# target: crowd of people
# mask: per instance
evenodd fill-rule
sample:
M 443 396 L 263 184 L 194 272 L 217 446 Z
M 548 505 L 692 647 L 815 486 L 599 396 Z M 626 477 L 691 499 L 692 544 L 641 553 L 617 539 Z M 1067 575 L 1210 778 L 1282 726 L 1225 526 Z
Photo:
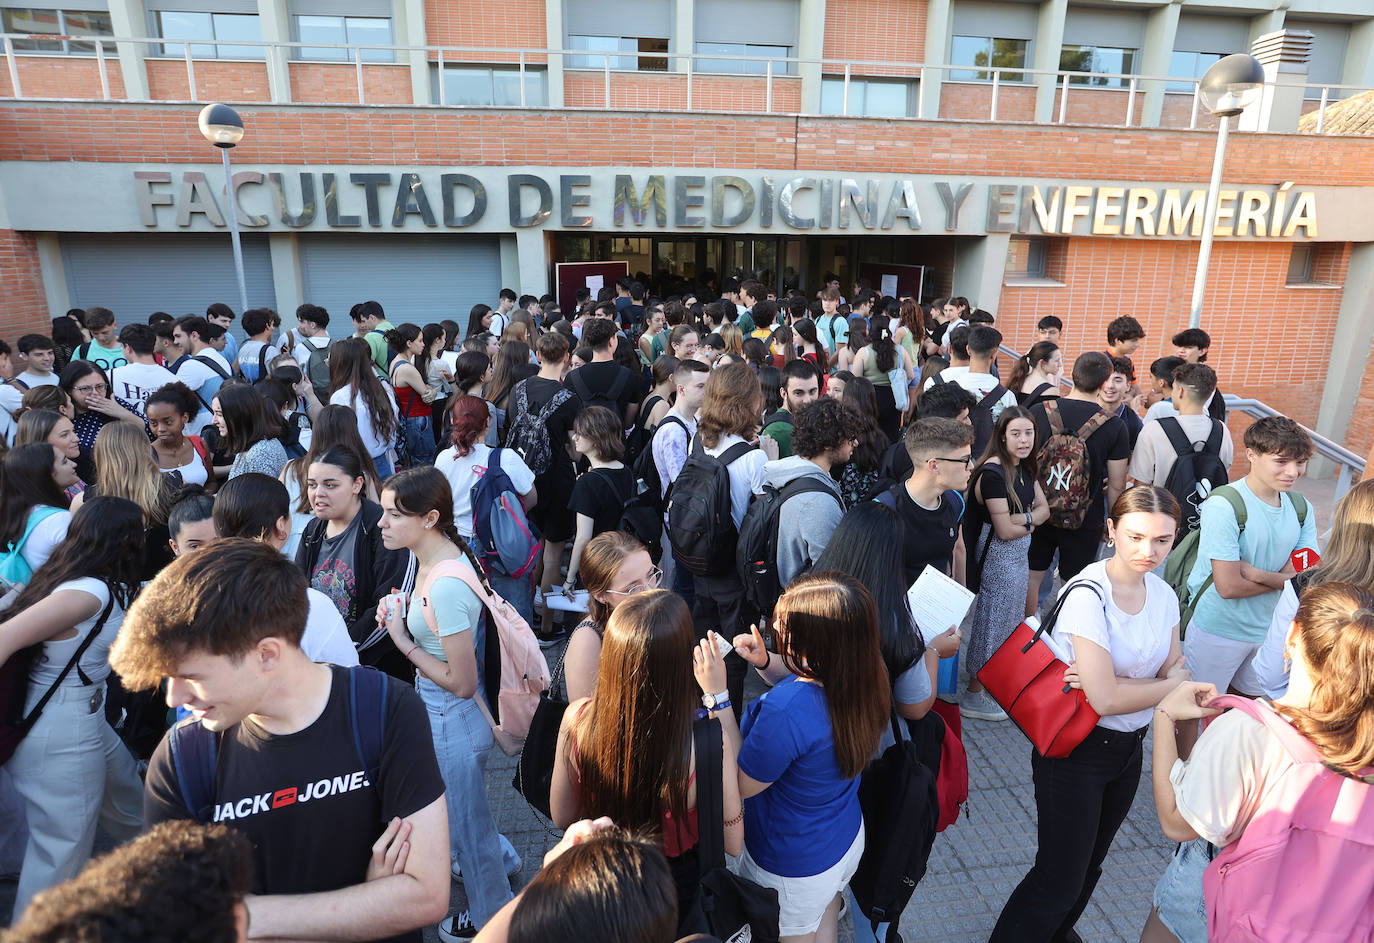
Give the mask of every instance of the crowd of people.
M 1131 316 L 1110 322 L 1102 347 L 1066 352 L 1061 318 L 1041 317 L 1026 355 L 1008 356 L 995 316 L 960 298 L 891 298 L 829 277 L 813 298 L 735 279 L 657 299 L 628 276 L 562 312 L 556 300 L 502 290 L 496 307 L 474 305 L 466 323 L 391 324 L 378 301 L 355 304 L 347 337 L 321 306 L 302 304 L 287 331 L 276 312 L 231 309 L 122 322 L 107 308 L 76 309 L 0 351 L 0 697 L 0 868 L 19 872 L 11 940 L 415 939 L 432 924 L 442 939 L 674 941 L 698 929 L 710 841 L 723 844 L 735 876 L 775 896 L 780 939 L 830 943 L 848 907 L 857 939 L 880 939 L 898 914 L 848 890 L 871 847 L 873 760 L 936 733 L 936 755 L 957 745 L 963 723 L 1010 720 L 979 676 L 1023 621 L 1050 620 L 1066 693 L 1080 690 L 1098 722 L 1066 756 L 1031 751 L 1038 838 L 1034 864 L 1003 907 L 992 940 L 1071 941 L 1138 789 L 1147 734 L 1153 729 L 1153 787 L 1163 835 L 1179 845 L 1156 889 L 1142 940 L 1240 939 L 1226 915 L 1247 914 L 1249 939 L 1300 939 L 1302 926 L 1348 922 L 1345 939 L 1368 939 L 1370 902 L 1331 907 L 1327 889 L 1217 877 L 1276 816 L 1295 815 L 1288 774 L 1316 757 L 1356 823 L 1370 824 L 1374 755 L 1374 481 L 1355 486 L 1338 504 L 1323 556 L 1314 512 L 1297 490 L 1314 450 L 1307 432 L 1284 416 L 1253 421 L 1234 444 L 1204 330 L 1188 329 L 1137 375 L 1144 328 Z M 545 702 L 567 705 L 548 732 L 547 813 L 567 833 L 523 891 L 511 886 L 524 864 L 494 817 L 485 774 L 492 749 L 521 738 L 505 699 L 513 649 L 528 636 L 531 663 L 557 664 Z M 973 597 L 968 611 L 917 620 L 907 588 L 928 577 L 960 583 Z M 121 846 L 88 865 L 98 828 Z M 946 768 L 933 794 L 945 806 L 958 783 Z M 467 907 L 450 913 L 450 881 L 462 881 Z M 1355 832 L 1326 834 L 1326 858 Z M 745 701 L 751 667 L 767 691 Z

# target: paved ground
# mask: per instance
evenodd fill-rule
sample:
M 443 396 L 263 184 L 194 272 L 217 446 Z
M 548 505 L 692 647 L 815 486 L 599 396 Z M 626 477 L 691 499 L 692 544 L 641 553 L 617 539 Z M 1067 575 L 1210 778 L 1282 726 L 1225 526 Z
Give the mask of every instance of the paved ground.
M 970 767 L 970 812 L 937 838 L 926 875 L 902 919 L 902 933 L 908 942 L 949 943 L 986 940 L 1006 899 L 1032 863 L 1035 850 L 1035 807 L 1029 767 L 1030 745 L 1013 724 L 965 721 L 964 740 Z M 1150 788 L 1150 739 L 1145 742 L 1145 767 L 1135 805 L 1118 835 L 1104 867 L 1104 875 L 1077 928 L 1085 941 L 1137 940 L 1147 914 L 1152 890 L 1174 846 L 1159 831 Z M 488 793 L 497 822 L 524 859 L 524 870 L 512 883 L 519 888 L 537 872 L 543 854 L 558 838 L 510 786 L 516 760 L 494 751 L 488 777 Z M 1304 482 L 1302 490 L 1316 508 L 1320 533 L 1329 529 L 1334 480 Z M 14 894 L 14 881 L 0 881 L 0 921 L 7 921 Z M 462 909 L 466 902 L 461 884 L 453 884 L 453 908 Z M 432 929 L 426 931 L 426 941 L 439 940 Z M 842 927 L 842 940 L 850 939 L 848 927 Z

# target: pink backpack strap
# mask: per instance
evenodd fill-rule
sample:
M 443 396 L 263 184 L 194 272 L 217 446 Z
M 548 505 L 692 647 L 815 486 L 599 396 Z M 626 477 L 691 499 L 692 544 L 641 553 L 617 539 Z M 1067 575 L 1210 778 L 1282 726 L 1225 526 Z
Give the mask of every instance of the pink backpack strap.
M 1319 751 L 1265 701 L 1230 695 L 1224 695 L 1214 699 L 1206 706 L 1237 709 L 1263 724 L 1293 758 L 1300 762 L 1323 763 L 1323 758 Z
M 470 564 L 458 559 L 448 559 L 436 563 L 419 589 L 422 613 L 429 628 L 437 635 L 437 622 L 430 600 L 431 587 L 437 579 L 447 577 L 458 579 L 474 592 L 488 610 L 493 608 L 493 599 L 484 582 L 473 570 Z M 490 727 L 495 730 L 497 725 L 480 688 L 473 698 Z M 495 625 L 489 623 L 487 631 L 496 631 Z

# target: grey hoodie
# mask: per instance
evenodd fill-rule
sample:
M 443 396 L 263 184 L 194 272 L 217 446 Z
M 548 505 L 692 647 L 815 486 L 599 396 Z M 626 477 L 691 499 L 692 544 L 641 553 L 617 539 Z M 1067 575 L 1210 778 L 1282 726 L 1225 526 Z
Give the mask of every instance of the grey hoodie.
M 780 585 L 784 587 L 818 558 L 828 542 L 844 511 L 838 486 L 825 471 L 813 462 L 799 455 L 766 463 L 764 470 L 767 483 L 780 490 L 794 480 L 808 476 L 824 483 L 830 493 L 815 492 L 796 495 L 784 503 L 779 513 L 777 571 Z

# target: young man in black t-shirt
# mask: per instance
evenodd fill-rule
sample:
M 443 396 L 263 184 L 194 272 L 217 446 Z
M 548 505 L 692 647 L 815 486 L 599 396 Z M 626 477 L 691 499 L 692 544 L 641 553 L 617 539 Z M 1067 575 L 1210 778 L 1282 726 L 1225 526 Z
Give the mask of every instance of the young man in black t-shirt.
M 636 420 L 642 388 L 642 380 L 634 371 L 615 362 L 614 356 L 619 340 L 614 321 L 594 317 L 583 328 L 582 343 L 593 351 L 593 361 L 569 372 L 564 383 L 582 402 L 582 406 L 601 405 L 613 408 L 618 413 L 624 429 L 630 429 Z
M 1026 616 L 1036 613 L 1040 586 L 1058 550 L 1060 579 L 1066 582 L 1095 560 L 1104 529 L 1106 511 L 1124 491 L 1130 454 L 1130 438 L 1125 422 L 1111 415 L 1104 424 L 1086 438 L 1090 501 L 1081 525 L 1075 529 L 1066 529 L 1047 523 L 1035 529 L 1028 554 L 1030 574 L 1026 606 Z M 1075 433 L 1094 417 L 1103 413 L 1097 395 L 1113 374 L 1113 362 L 1103 353 L 1094 351 L 1080 354 L 1073 366 L 1073 391 L 1052 402 L 1057 407 L 1066 431 Z M 1037 449 L 1043 449 L 1053 433 L 1045 402 L 1030 409 L 1036 428 Z M 1041 480 L 1053 472 L 1040 463 Z
M 919 419 L 906 429 L 904 443 L 914 469 L 905 481 L 881 495 L 879 500 L 898 511 L 906 526 L 902 557 L 905 585 L 910 586 L 927 565 L 963 581 L 964 557 L 959 525 L 964 511 L 962 492 L 967 486 L 972 457 L 973 428 L 955 419 Z
M 445 796 L 423 703 L 411 687 L 381 674 L 356 679 L 344 668 L 311 662 L 300 648 L 307 610 L 305 579 L 299 569 L 270 545 L 234 537 L 179 557 L 150 583 L 127 613 L 110 661 L 129 689 L 147 689 L 168 678 L 168 704 L 190 708 L 196 730 L 176 728 L 163 739 L 149 763 L 144 801 L 145 827 L 174 818 L 227 823 L 253 842 L 253 895 L 245 901 L 253 936 L 303 939 L 420 941 L 419 927 L 442 920 L 449 905 L 449 837 Z M 375 713 L 354 722 L 354 707 L 365 707 L 353 685 L 377 691 L 371 702 L 383 717 L 371 751 L 357 747 L 355 734 Z M 211 760 L 213 774 L 198 778 L 193 740 Z M 178 737 L 180 762 L 173 757 L 171 739 Z

